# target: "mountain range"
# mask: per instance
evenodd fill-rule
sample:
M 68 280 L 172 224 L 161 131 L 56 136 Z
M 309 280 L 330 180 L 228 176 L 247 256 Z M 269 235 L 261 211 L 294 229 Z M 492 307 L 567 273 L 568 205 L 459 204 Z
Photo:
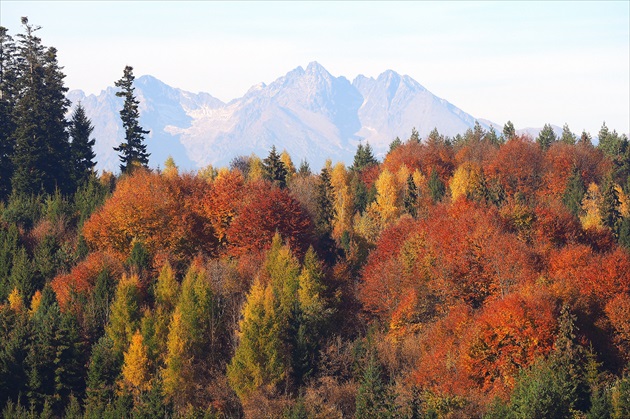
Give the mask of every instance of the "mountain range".
M 182 170 L 195 170 L 209 165 L 226 166 L 235 156 L 255 154 L 264 158 L 272 147 L 289 152 L 296 165 L 305 159 L 315 171 L 320 169 L 328 158 L 350 164 L 359 143 L 370 143 L 377 157 L 383 157 L 394 137 L 408 138 L 414 126 L 423 139 L 436 127 L 441 134 L 453 136 L 473 127 L 476 119 L 447 101 L 434 95 L 410 77 L 387 69 L 375 79 L 359 75 L 351 82 L 344 77 L 334 77 L 320 64 L 312 62 L 306 68 L 298 67 L 268 85 L 261 83 L 250 88 L 244 96 L 225 103 L 207 93 L 193 93 L 172 87 L 149 75 L 138 77 L 134 84 L 139 105 L 141 127 L 151 130 L 146 139 L 151 168 L 161 166 L 170 155 Z M 95 128 L 93 133 L 98 170 L 118 171 L 118 154 L 113 149 L 125 138 L 118 111 L 122 108 L 122 99 L 115 96 L 117 89 L 109 87 L 97 95 L 87 95 L 81 90 L 69 91 L 68 96 L 74 107 L 79 101 L 84 107 Z M 502 126 L 479 118 L 480 125 L 487 129 L 492 125 L 500 133 Z

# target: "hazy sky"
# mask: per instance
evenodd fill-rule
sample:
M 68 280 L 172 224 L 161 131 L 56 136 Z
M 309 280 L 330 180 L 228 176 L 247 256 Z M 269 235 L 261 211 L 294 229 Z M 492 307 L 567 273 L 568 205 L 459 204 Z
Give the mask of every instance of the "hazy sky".
M 630 1 L 602 2 L 407 2 L 289 2 L 49 1 L 1 1 L 0 22 L 14 35 L 20 32 L 20 16 L 28 16 L 31 23 L 42 26 L 38 33 L 44 44 L 59 49 L 59 61 L 65 68 L 67 87 L 97 93 L 121 77 L 124 65 L 133 65 L 136 76 L 150 74 L 170 85 L 195 92 L 204 91 L 226 101 L 242 96 L 251 86 L 262 81 L 269 83 L 296 67 L 316 60 L 335 76 L 344 76 L 351 80 L 359 74 L 375 77 L 388 68 L 412 77 L 429 90 L 474 116 L 502 124 L 511 119 L 517 128 L 568 123 L 575 133 L 585 129 L 596 135 L 604 119 L 609 127 L 628 134 L 630 127 Z

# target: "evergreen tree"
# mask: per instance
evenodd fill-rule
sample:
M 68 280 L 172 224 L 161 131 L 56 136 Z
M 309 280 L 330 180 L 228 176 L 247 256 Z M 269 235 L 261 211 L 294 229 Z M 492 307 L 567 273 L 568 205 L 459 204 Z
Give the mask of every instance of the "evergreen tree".
M 515 128 L 512 122 L 508 120 L 505 124 L 502 132 L 504 137 L 506 141 L 508 141 L 512 139 L 516 136 L 516 133 Z
M 305 160 L 302 160 L 300 164 L 299 168 L 297 172 L 298 176 L 303 177 L 307 177 L 311 175 L 312 173 L 309 163 Z
M 350 169 L 353 171 L 361 171 L 366 168 L 379 162 L 374 158 L 371 146 L 367 142 L 364 147 L 361 143 L 357 146 L 357 150 L 355 154 L 353 164 Z
M 573 215 L 578 216 L 581 210 L 582 203 L 586 190 L 582 177 L 578 168 L 574 165 L 571 176 L 568 181 L 565 191 L 562 198 L 563 202 Z
M 402 145 L 402 142 L 399 137 L 396 137 L 390 144 L 388 154 L 392 152 L 397 148 Z
M 581 135 L 577 142 L 580 145 L 585 146 L 592 147 L 592 138 L 590 134 L 584 130 L 583 130 Z
M 403 201 L 404 211 L 413 217 L 416 218 L 417 214 L 418 190 L 416 185 L 413 179 L 413 175 L 409 173 L 407 180 L 407 185 Z
M 620 202 L 614 182 L 611 175 L 609 173 L 602 187 L 602 197 L 599 209 L 600 215 L 603 225 L 611 229 L 616 236 L 617 234 L 618 224 L 621 219 L 621 215 L 619 211 Z
M 432 169 L 430 177 L 428 181 L 428 186 L 431 197 L 434 202 L 440 201 L 444 195 L 446 190 L 445 185 L 439 177 L 435 169 Z
M 414 127 L 413 126 L 411 135 L 408 141 L 411 142 L 413 142 L 420 143 L 421 141 L 419 134 L 416 128 Z
M 9 195 L 11 191 L 10 185 L 13 172 L 13 167 L 12 160 L 14 149 L 14 136 L 15 124 L 13 118 L 14 107 L 15 109 L 17 66 L 16 47 L 12 38 L 5 27 L 0 26 L 0 201 L 5 200 Z
M 497 134 L 496 131 L 493 126 L 490 126 L 489 130 L 485 133 L 484 138 L 485 141 L 487 141 L 491 144 L 496 146 L 500 145 L 503 141 L 501 139 Z
M 74 181 L 76 185 L 82 185 L 86 183 L 93 174 L 95 164 L 94 160 L 96 156 L 93 150 L 95 139 L 89 139 L 94 128 L 91 122 L 87 117 L 83 106 L 79 102 L 72 115 L 69 130 L 70 136 L 72 140 L 71 147 L 71 155 Z
M 315 223 L 317 232 L 321 236 L 330 235 L 332 232 L 332 224 L 335 214 L 333 204 L 333 187 L 332 189 L 330 170 L 326 167 L 324 167 L 321 172 L 317 189 L 316 201 L 317 205 L 317 214 Z
M 382 372 L 375 355 L 372 353 L 368 355 L 367 364 L 362 375 L 360 385 L 357 391 L 356 402 L 356 410 L 355 417 L 363 419 L 374 418 L 387 418 L 392 417 L 391 406 L 392 405 L 388 389 L 382 377 Z
M 17 81 L 19 94 L 14 111 L 16 127 L 14 134 L 15 148 L 12 161 L 14 170 L 12 180 L 13 190 L 19 194 L 36 194 L 42 192 L 52 194 L 57 188 L 66 194 L 74 189 L 67 169 L 69 164 L 70 146 L 65 117 L 70 101 L 64 96 L 68 89 L 63 84 L 64 75 L 57 63 L 57 53 L 55 48 L 44 49 L 39 38 L 33 34 L 40 28 L 29 24 L 27 18 L 21 18 L 27 34 L 19 34 L 19 75 Z
M 268 157 L 263 160 L 264 177 L 268 180 L 277 185 L 281 188 L 285 188 L 286 186 L 288 172 L 286 166 L 281 160 L 280 156 L 277 152 L 275 146 L 272 146 Z
M 573 134 L 569 128 L 568 124 L 565 123 L 563 127 L 563 131 L 561 136 L 560 141 L 566 144 L 572 145 L 576 144 L 577 140 L 577 137 Z
M 126 66 L 122 78 L 115 82 L 115 86 L 121 88 L 121 91 L 117 92 L 115 96 L 124 98 L 124 104 L 120 114 L 125 134 L 125 139 L 118 147 L 114 147 L 114 150 L 120 152 L 121 172 L 125 173 L 137 166 L 142 166 L 147 167 L 150 155 L 146 150 L 146 146 L 144 143 L 145 135 L 151 131 L 144 130 L 139 124 L 139 112 L 138 108 L 139 102 L 135 97 L 134 93 L 135 89 L 133 85 L 135 78 L 133 74 L 133 68 L 130 66 Z
M 539 134 L 536 140 L 542 151 L 548 150 L 553 143 L 557 141 L 556 135 L 551 125 L 546 123 L 543 128 Z

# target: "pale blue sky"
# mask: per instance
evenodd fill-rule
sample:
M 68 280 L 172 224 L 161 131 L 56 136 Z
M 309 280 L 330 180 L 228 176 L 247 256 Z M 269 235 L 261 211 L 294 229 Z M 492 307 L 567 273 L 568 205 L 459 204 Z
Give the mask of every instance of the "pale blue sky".
M 228 2 L 22 1 L 1 0 L 0 23 L 14 35 L 20 31 L 20 16 L 28 16 L 31 23 L 43 26 L 39 32 L 44 44 L 58 48 L 60 62 L 65 68 L 67 86 L 97 93 L 121 77 L 125 64 L 134 66 L 136 76 L 150 74 L 173 86 L 196 92 L 205 91 L 227 102 L 244 94 L 251 86 L 262 81 L 268 83 L 296 67 L 316 60 L 336 76 L 344 76 L 351 80 L 359 74 L 375 77 L 388 68 L 412 77 L 429 90 L 476 117 L 502 124 L 511 118 L 517 128 L 568 123 L 575 133 L 585 129 L 595 135 L 605 119 L 609 127 L 628 134 L 630 127 L 630 2 L 426 2 Z

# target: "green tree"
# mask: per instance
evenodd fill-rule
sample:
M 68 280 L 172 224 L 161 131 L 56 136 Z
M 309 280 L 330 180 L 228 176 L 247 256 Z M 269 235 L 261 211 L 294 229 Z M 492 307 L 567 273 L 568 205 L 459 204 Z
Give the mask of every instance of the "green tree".
M 409 174 L 407 180 L 407 185 L 403 201 L 403 204 L 405 212 L 415 218 L 416 218 L 417 214 L 418 196 L 418 189 L 414 181 L 412 174 Z
M 402 145 L 402 142 L 399 137 L 396 137 L 390 144 L 388 154 L 392 152 L 397 148 Z
M 333 194 L 333 188 L 331 182 L 330 168 L 323 167 L 319 177 L 319 182 L 317 186 L 317 193 L 316 197 L 317 209 L 316 221 L 315 223 L 318 234 L 322 236 L 327 234 L 330 235 L 332 231 L 332 224 L 335 214 L 333 204 L 334 197 Z
M 581 135 L 577 142 L 577 144 L 584 146 L 592 147 L 592 138 L 590 134 L 584 130 L 583 130 Z
M 86 399 L 85 403 L 86 417 L 95 418 L 103 417 L 103 413 L 109 401 L 113 400 L 115 395 L 115 383 L 121 369 L 122 363 L 122 354 L 116 354 L 114 347 L 114 343 L 107 335 L 103 335 L 99 340 L 92 348 L 91 356 L 88 366 Z
M 516 136 L 516 131 L 514 126 L 512 122 L 508 120 L 504 125 L 502 133 L 506 141 L 508 141 L 512 139 Z
M 368 142 L 364 147 L 360 142 L 355 153 L 353 164 L 350 169 L 353 171 L 361 171 L 366 168 L 374 164 L 378 163 L 373 154 L 372 149 Z
M 621 215 L 619 211 L 620 203 L 618 194 L 612 176 L 609 174 L 606 178 L 602 187 L 602 196 L 599 209 L 600 215 L 603 225 L 611 229 L 616 236 L 617 234 L 618 224 L 621 219 Z
M 288 173 L 287 169 L 285 165 L 281 160 L 280 156 L 277 152 L 275 146 L 272 146 L 269 155 L 263 160 L 263 164 L 264 176 L 266 179 L 282 188 L 286 188 L 287 177 Z
M 556 135 L 551 125 L 546 123 L 543 128 L 540 132 L 536 140 L 542 151 L 547 151 L 553 143 L 557 141 Z
M 416 128 L 414 127 L 413 126 L 411 135 L 408 141 L 411 142 L 420 143 L 421 141 L 419 134 Z
M 568 181 L 566 188 L 562 197 L 563 202 L 565 205 L 574 216 L 579 216 L 581 209 L 582 203 L 586 190 L 582 177 L 578 168 L 575 165 L 572 170 L 572 174 Z
M 121 88 L 121 91 L 116 92 L 116 96 L 124 98 L 123 110 L 119 111 L 125 133 L 125 139 L 118 147 L 114 147 L 115 151 L 120 152 L 121 172 L 125 173 L 137 166 L 142 166 L 147 167 L 150 155 L 146 150 L 146 144 L 144 144 L 145 135 L 151 131 L 144 130 L 139 124 L 139 112 L 138 107 L 139 103 L 134 94 L 135 88 L 133 85 L 135 78 L 133 74 L 133 68 L 130 66 L 126 66 L 122 78 L 115 82 L 115 86 Z
M 433 168 L 430 177 L 428 183 L 429 192 L 433 201 L 436 202 L 440 201 L 445 194 L 446 188 L 443 182 L 438 176 L 437 172 Z
M 565 123 L 563 127 L 562 135 L 561 136 L 560 141 L 566 144 L 572 145 L 576 144 L 577 140 L 577 138 L 575 134 L 570 130 L 569 125 Z
M 70 146 L 65 116 L 69 106 L 69 101 L 65 96 L 68 89 L 63 85 L 64 76 L 57 62 L 57 52 L 55 48 L 44 48 L 40 39 L 34 35 L 40 27 L 30 25 L 27 18 L 22 18 L 22 23 L 27 33 L 18 35 L 19 39 L 18 46 L 19 51 L 17 87 L 19 92 L 14 111 L 16 127 L 14 132 L 15 148 L 12 160 L 14 170 L 12 180 L 13 191 L 19 194 L 36 194 L 42 192 L 53 194 L 57 188 L 64 193 L 72 192 L 73 186 L 67 169 L 69 166 Z
M 90 138 L 94 128 L 91 122 L 87 117 L 83 107 L 80 102 L 74 110 L 70 121 L 69 132 L 71 139 L 71 155 L 74 181 L 76 185 L 82 185 L 88 182 L 90 178 L 94 173 L 95 159 L 96 156 L 93 149 L 96 140 Z
M 13 115 L 16 97 L 17 59 L 17 53 L 15 44 L 12 37 L 8 33 L 7 28 L 0 26 L 0 201 L 4 201 L 9 195 L 11 191 L 11 180 L 13 173 L 13 168 L 12 159 L 14 151 L 15 140 L 14 136 L 15 126 Z
M 392 406 L 391 399 L 387 386 L 383 379 L 383 373 L 374 353 L 368 355 L 367 363 L 362 375 L 356 398 L 356 410 L 355 417 L 360 419 L 377 418 L 389 418 L 393 416 L 391 409 Z

